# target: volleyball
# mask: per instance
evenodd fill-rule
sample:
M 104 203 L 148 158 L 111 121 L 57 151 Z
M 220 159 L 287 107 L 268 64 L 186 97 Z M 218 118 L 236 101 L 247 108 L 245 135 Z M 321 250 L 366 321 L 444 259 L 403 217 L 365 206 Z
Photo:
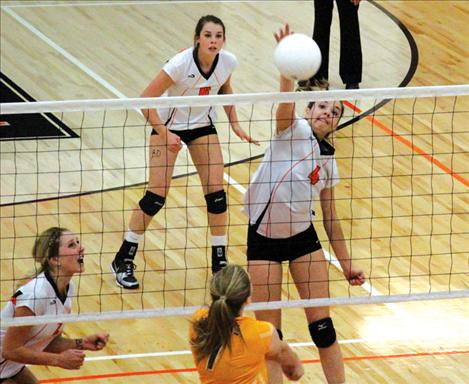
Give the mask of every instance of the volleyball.
M 282 75 L 293 80 L 306 80 L 315 75 L 319 68 L 322 60 L 320 49 L 314 40 L 310 37 L 300 33 L 296 33 L 287 36 L 280 41 L 277 46 L 274 53 L 274 61 L 277 68 Z

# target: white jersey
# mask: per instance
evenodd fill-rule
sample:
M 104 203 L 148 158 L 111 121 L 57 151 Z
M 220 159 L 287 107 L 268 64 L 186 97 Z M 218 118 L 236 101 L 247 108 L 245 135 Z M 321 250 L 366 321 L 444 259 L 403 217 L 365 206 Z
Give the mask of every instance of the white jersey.
M 58 297 L 55 284 L 50 278 L 48 274 L 41 273 L 38 276 L 19 288 L 7 304 L 2 311 L 1 316 L 7 318 L 12 318 L 17 307 L 28 307 L 36 316 L 49 315 L 56 315 L 67 314 L 71 312 L 72 297 L 74 296 L 75 290 L 73 282 L 69 284 L 67 295 L 63 301 Z M 62 332 L 63 327 L 63 323 L 50 323 L 30 327 L 29 337 L 25 345 L 29 348 L 38 351 L 43 351 L 50 343 L 50 342 Z M 14 376 L 23 368 L 25 364 L 11 361 L 5 359 L 0 354 L 0 378 L 8 378 Z M 0 331 L 0 347 L 2 347 L 4 338 L 7 330 L 3 328 Z
M 324 141 L 320 144 L 315 137 L 310 126 L 304 118 L 296 118 L 292 126 L 274 137 L 269 148 L 266 152 L 261 164 L 254 174 L 244 200 L 244 212 L 248 214 L 251 226 L 256 223 L 265 210 L 265 213 L 260 223 L 257 231 L 260 235 L 271 238 L 287 238 L 306 230 L 311 224 L 313 217 L 313 200 L 318 197 L 323 188 L 331 188 L 339 182 L 339 176 L 333 147 Z
M 193 47 L 181 52 L 168 61 L 163 67 L 163 70 L 170 76 L 174 83 L 167 91 L 166 96 L 192 96 L 217 95 L 221 87 L 231 75 L 238 63 L 236 57 L 228 51 L 221 50 L 217 56 L 209 73 L 205 74 L 201 71 L 200 66 L 196 57 L 196 52 Z M 162 108 L 158 108 L 158 113 L 162 121 L 167 128 L 173 130 L 185 130 L 214 125 L 216 118 L 216 113 L 213 107 L 207 106 L 202 107 Z

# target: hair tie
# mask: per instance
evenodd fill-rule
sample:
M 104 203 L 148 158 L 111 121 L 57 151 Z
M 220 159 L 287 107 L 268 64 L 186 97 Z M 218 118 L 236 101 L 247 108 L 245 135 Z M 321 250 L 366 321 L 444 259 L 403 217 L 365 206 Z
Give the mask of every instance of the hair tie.
M 226 296 L 224 295 L 222 295 L 218 298 L 221 300 L 226 300 Z

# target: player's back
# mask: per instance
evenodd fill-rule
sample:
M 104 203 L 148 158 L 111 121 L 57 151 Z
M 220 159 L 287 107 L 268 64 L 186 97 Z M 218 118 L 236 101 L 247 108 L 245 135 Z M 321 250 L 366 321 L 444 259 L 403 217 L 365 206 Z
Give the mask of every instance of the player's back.
M 202 384 L 212 384 L 216 383 L 221 384 L 260 384 L 267 383 L 267 370 L 265 362 L 265 355 L 269 349 L 271 342 L 273 328 L 271 324 L 267 322 L 258 321 L 252 318 L 246 317 L 238 317 L 237 320 L 241 335 L 233 333 L 231 340 L 231 351 L 227 348 L 223 350 L 214 352 L 211 356 L 203 358 L 197 365 L 197 368 Z M 195 314 L 194 319 L 197 319 L 206 315 L 208 309 L 202 309 Z M 191 328 L 191 339 L 194 334 Z

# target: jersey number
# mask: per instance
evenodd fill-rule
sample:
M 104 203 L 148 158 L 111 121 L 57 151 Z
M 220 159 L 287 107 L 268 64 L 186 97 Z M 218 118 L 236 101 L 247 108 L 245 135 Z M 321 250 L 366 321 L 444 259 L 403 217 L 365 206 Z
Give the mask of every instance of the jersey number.
M 317 165 L 314 170 L 310 173 L 308 177 L 309 177 L 311 184 L 313 185 L 317 184 L 320 178 L 320 176 L 319 172 L 321 167 L 318 165 Z
M 211 87 L 201 87 L 199 90 L 199 96 L 205 96 L 210 94 Z

